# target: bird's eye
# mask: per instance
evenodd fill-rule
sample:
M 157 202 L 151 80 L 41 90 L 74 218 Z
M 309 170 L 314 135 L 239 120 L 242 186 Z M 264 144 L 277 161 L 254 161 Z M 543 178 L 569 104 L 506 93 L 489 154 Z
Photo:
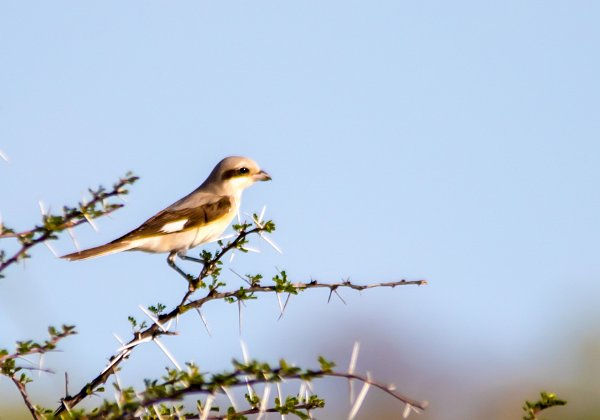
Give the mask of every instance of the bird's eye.
M 250 172 L 248 168 L 244 167 L 243 167 L 239 169 L 239 173 L 242 174 L 248 174 Z

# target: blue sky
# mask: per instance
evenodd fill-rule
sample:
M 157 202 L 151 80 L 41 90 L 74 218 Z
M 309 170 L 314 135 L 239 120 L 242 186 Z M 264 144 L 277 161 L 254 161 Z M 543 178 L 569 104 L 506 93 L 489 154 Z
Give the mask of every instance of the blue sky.
M 258 212 L 264 204 L 279 228 L 273 237 L 285 251 L 281 256 L 262 243 L 263 254 L 236 257 L 231 267 L 240 272 L 272 274 L 284 267 L 295 280 L 349 278 L 360 283 L 425 278 L 431 283 L 425 287 L 343 294 L 347 306 L 315 291 L 293 299 L 283 320 L 278 322 L 276 299 L 268 296 L 246 307 L 242 334 L 254 357 L 309 363 L 322 353 L 346 363 L 355 339 L 364 345 L 358 368 L 396 384 L 399 390 L 432 403 L 426 419 L 517 417 L 523 400 L 543 389 L 562 391 L 571 403 L 560 415 L 590 403 L 582 389 L 581 374 L 597 364 L 598 332 L 598 281 L 600 110 L 599 5 L 592 1 L 418 2 L 274 2 L 181 2 L 167 4 L 162 2 L 42 3 L 3 2 L 0 6 L 0 145 L 10 162 L 0 162 L 0 209 L 4 222 L 23 229 L 39 221 L 38 199 L 55 210 L 80 200 L 87 187 L 110 183 L 130 169 L 140 176 L 123 210 L 99 222 L 99 234 L 85 225 L 76 231 L 83 247 L 110 241 L 198 186 L 219 159 L 230 154 L 250 155 L 272 174 L 274 181 L 246 191 L 242 208 Z M 18 339 L 42 337 L 48 324 L 76 323 L 81 334 L 64 343 L 63 350 L 46 361 L 60 373 L 68 368 L 75 389 L 99 372 L 117 345 L 112 332 L 128 338 L 127 315 L 141 316 L 137 304 L 175 303 L 184 287 L 159 256 L 132 252 L 74 264 L 56 259 L 42 246 L 25 266 L 12 268 L 0 283 L 1 347 Z M 193 313 L 181 322 L 182 335 L 165 341 L 180 360 L 193 359 L 208 369 L 224 369 L 231 357 L 240 356 L 236 307 L 217 303 L 206 310 L 213 336 L 208 337 Z M 148 346 L 126 364 L 121 379 L 135 385 L 170 364 L 155 346 Z M 41 377 L 31 390 L 36 398 L 51 405 L 61 396 L 62 374 Z M 345 417 L 345 394 L 334 388 L 322 392 L 339 401 L 327 415 Z M 4 380 L 0 400 L 3 405 L 18 395 Z M 74 250 L 69 238 L 52 245 L 62 254 Z M 366 403 L 384 402 L 390 410 L 402 407 L 372 394 Z M 236 288 L 238 280 L 231 273 L 227 279 Z

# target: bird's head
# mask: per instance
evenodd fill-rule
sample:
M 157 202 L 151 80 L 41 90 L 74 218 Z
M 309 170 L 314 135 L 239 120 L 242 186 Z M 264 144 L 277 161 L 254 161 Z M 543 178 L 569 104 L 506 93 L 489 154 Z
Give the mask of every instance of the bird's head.
M 213 170 L 208 179 L 221 183 L 226 190 L 230 193 L 240 192 L 257 181 L 266 181 L 271 180 L 270 175 L 261 169 L 256 162 L 249 158 L 237 156 L 233 156 L 222 159 Z

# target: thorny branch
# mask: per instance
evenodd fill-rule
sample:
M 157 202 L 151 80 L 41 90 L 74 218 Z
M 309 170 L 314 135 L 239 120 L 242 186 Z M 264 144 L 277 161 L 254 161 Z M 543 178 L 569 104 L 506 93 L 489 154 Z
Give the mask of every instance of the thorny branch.
M 20 393 L 22 397 L 27 408 L 31 414 L 34 419 L 38 420 L 43 418 L 37 411 L 34 405 L 31 401 L 27 392 L 25 382 L 13 376 L 11 379 L 16 386 Z
M 268 408 L 264 409 L 258 408 L 249 409 L 240 411 L 233 414 L 240 416 L 245 416 L 254 414 L 265 413 L 277 413 L 281 411 L 277 408 Z M 233 413 L 223 414 L 224 415 L 213 416 L 209 415 L 206 420 L 225 420 L 231 418 L 232 414 Z M 293 407 L 297 410 L 309 410 L 315 407 L 310 404 L 298 404 Z M 196 415 L 193 417 L 197 417 Z
M 417 401 L 403 395 L 397 392 L 389 386 L 382 384 L 360 375 L 323 369 L 310 372 L 310 378 L 327 377 L 336 377 L 359 381 L 373 386 L 387 393 L 396 399 L 413 407 L 424 410 L 427 406 L 427 402 Z M 167 396 L 163 396 L 150 399 L 144 399 L 139 406 L 144 407 L 148 407 L 163 402 L 175 400 L 179 399 L 185 395 L 195 393 L 213 394 L 215 392 L 212 385 L 202 384 L 192 385 L 181 388 Z M 252 379 L 244 381 L 240 379 L 238 382 L 228 384 L 228 387 L 239 386 L 250 386 L 265 383 L 279 382 L 282 380 L 301 380 L 305 379 L 305 374 L 288 374 L 282 373 L 279 369 L 275 369 L 270 372 L 273 376 Z M 233 379 L 238 379 L 250 373 L 241 369 L 227 375 Z
M 30 341 L 20 342 L 17 343 L 19 348 L 11 354 L 5 353 L 0 350 L 0 367 L 3 367 L 7 360 L 15 360 L 24 356 L 36 354 L 41 354 L 49 352 L 55 349 L 58 342 L 68 336 L 76 334 L 74 326 L 67 325 L 63 325 L 61 331 L 51 326 L 48 330 L 50 335 L 50 339 L 41 344 Z
M 317 395 L 309 391 L 306 384 L 317 378 L 330 377 L 361 381 L 365 387 L 372 386 L 385 392 L 405 404 L 405 413 L 425 409 L 428 403 L 410 399 L 395 391 L 394 386 L 387 386 L 360 375 L 334 371 L 334 363 L 319 356 L 320 369 L 306 369 L 287 364 L 283 359 L 276 366 L 254 360 L 242 362 L 233 359 L 234 370 L 229 372 L 214 374 L 201 373 L 196 364 L 189 363 L 186 370 L 168 369 L 163 382 L 153 381 L 146 381 L 146 389 L 141 392 L 134 392 L 132 387 L 123 389 L 117 386 L 117 403 L 105 402 L 100 409 L 92 413 L 91 418 L 105 418 L 118 413 L 119 418 L 131 419 L 150 414 L 154 411 L 159 417 L 177 413 L 177 418 L 197 418 L 198 414 L 182 413 L 176 408 L 170 409 L 164 404 L 180 401 L 187 395 L 202 394 L 208 396 L 203 407 L 198 400 L 198 410 L 201 418 L 215 418 L 240 419 L 249 414 L 259 414 L 267 412 L 278 412 L 282 414 L 294 414 L 303 419 L 308 419 L 310 410 L 324 407 L 325 401 Z M 278 391 L 279 383 L 296 380 L 303 383 L 296 395 L 288 395 L 285 399 L 279 390 L 274 407 L 269 407 L 269 384 L 277 384 Z M 237 387 L 247 387 L 246 399 L 250 409 L 238 411 L 228 391 Z M 224 414 L 218 412 L 208 417 L 216 394 L 225 394 L 233 403 Z M 255 390 L 255 386 L 261 384 L 266 385 L 261 399 Z M 360 406 L 363 401 L 354 403 Z
M 288 297 L 306 289 L 317 288 L 328 288 L 331 294 L 342 288 L 362 290 L 378 287 L 394 287 L 402 285 L 422 285 L 427 283 L 423 280 L 390 282 L 364 285 L 355 284 L 349 281 L 327 283 L 316 281 L 291 283 L 284 270 L 273 278 L 274 285 L 264 285 L 260 283 L 261 276 L 247 276 L 248 286 L 230 291 L 218 291 L 225 283 L 218 280 L 224 255 L 233 250 L 248 251 L 244 246 L 249 235 L 257 234 L 278 250 L 275 244 L 263 236 L 263 232 L 270 233 L 276 228 L 271 221 L 262 222 L 262 216 L 254 215 L 254 225 L 245 223 L 233 227 L 239 232 L 234 240 L 226 244 L 219 242 L 221 249 L 214 254 L 204 251 L 199 259 L 182 255 L 182 259 L 202 263 L 202 268 L 198 276 L 192 276 L 179 269 L 179 273 L 188 281 L 188 289 L 179 304 L 168 313 L 159 314 L 164 307 L 155 312 L 157 316 L 149 327 L 140 326 L 140 331 L 111 358 L 109 364 L 100 374 L 73 396 L 66 395 L 54 414 L 58 416 L 70 410 L 89 395 L 101 390 L 101 387 L 138 345 L 147 341 L 155 341 L 159 344 L 158 336 L 177 334 L 169 329 L 170 321 L 191 309 L 198 309 L 208 302 L 222 299 L 228 302 L 240 302 L 253 298 L 256 293 L 287 293 Z M 321 370 L 304 370 L 283 366 L 279 368 L 261 367 L 268 370 L 258 372 L 251 367 L 234 361 L 238 369 L 227 375 L 213 375 L 214 382 L 201 382 L 173 381 L 165 383 L 172 392 L 156 394 L 151 386 L 141 394 L 134 394 L 141 398 L 135 412 L 118 409 L 122 416 L 137 417 L 140 409 L 153 408 L 160 419 L 156 404 L 182 398 L 185 394 L 200 393 L 213 395 L 219 392 L 225 392 L 230 387 L 279 382 L 285 379 L 309 380 L 318 377 L 329 376 L 361 381 L 365 384 L 365 390 L 370 385 L 380 389 L 406 404 L 407 409 L 413 407 L 424 409 L 428 403 L 410 399 L 396 392 L 393 387 L 384 385 L 350 371 L 346 373 L 333 371 L 331 362 L 321 361 Z M 33 247 L 48 240 L 57 239 L 58 233 L 113 212 L 124 205 L 105 202 L 107 199 L 129 193 L 124 187 L 134 183 L 138 178 L 128 173 L 107 192 L 102 186 L 95 190 L 90 189 L 91 199 L 88 203 L 82 202 L 75 208 L 64 206 L 62 216 L 47 214 L 42 210 L 43 224 L 26 231 L 16 232 L 0 223 L 0 239 L 16 238 L 21 247 L 7 259 L 5 251 L 0 250 L 0 273 L 9 266 L 29 256 L 28 251 Z M 26 385 L 31 379 L 24 374 L 16 377 L 17 371 L 28 368 L 17 366 L 16 360 L 28 354 L 42 354 L 54 349 L 60 339 L 75 333 L 72 326 L 63 326 L 63 330 L 49 329 L 51 338 L 42 344 L 30 341 L 19 342 L 17 351 L 11 354 L 0 348 L 0 365 L 2 372 L 14 382 L 32 416 L 36 419 L 44 418 L 49 412 L 33 405 L 27 393 Z M 314 395 L 309 399 L 307 394 L 306 399 L 289 397 L 284 402 L 276 398 L 274 407 L 265 407 L 266 401 L 250 401 L 250 409 L 237 412 L 231 406 L 226 415 L 211 415 L 207 412 L 202 418 L 219 419 L 271 412 L 295 414 L 302 418 L 308 418 L 312 409 L 322 407 L 325 401 Z M 200 288 L 208 290 L 204 297 L 194 300 L 190 297 Z M 93 418 L 101 413 L 101 409 L 94 412 Z M 220 383 L 224 378 L 228 378 L 228 383 Z
M 43 224 L 26 231 L 16 232 L 0 223 L 0 239 L 16 238 L 22 246 L 11 256 L 6 259 L 4 251 L 0 251 L 0 273 L 13 264 L 28 256 L 27 252 L 33 247 L 48 240 L 53 240 L 59 238 L 56 234 L 66 229 L 72 228 L 98 217 L 109 214 L 122 207 L 124 204 L 106 203 L 107 199 L 127 194 L 128 190 L 124 187 L 133 184 L 139 178 L 128 172 L 125 177 L 116 182 L 110 191 L 106 191 L 102 186 L 94 190 L 90 189 L 91 198 L 90 202 L 80 202 L 77 207 L 63 207 L 63 216 L 43 214 Z
M 248 224 L 234 226 L 238 232 L 237 238 L 226 244 L 220 242 L 221 248 L 215 255 L 203 250 L 202 258 L 184 257 L 182 258 L 203 264 L 199 276 L 186 275 L 189 285 L 187 291 L 179 304 L 168 313 L 161 314 L 157 317 L 157 321 L 142 331 L 136 332 L 131 340 L 122 346 L 118 353 L 111 357 L 107 366 L 102 372 L 88 383 L 76 394 L 72 396 L 67 395 L 62 400 L 60 405 L 54 413 L 58 415 L 75 406 L 105 383 L 116 372 L 118 367 L 131 353 L 140 344 L 151 341 L 162 335 L 171 335 L 175 333 L 167 329 L 165 325 L 180 315 L 192 309 L 199 309 L 205 304 L 211 301 L 224 299 L 230 302 L 251 299 L 255 293 L 281 293 L 296 294 L 301 291 L 314 288 L 327 288 L 333 292 L 340 288 L 346 288 L 360 290 L 378 287 L 392 287 L 407 285 L 424 285 L 428 283 L 424 280 L 409 281 L 405 280 L 365 285 L 359 285 L 346 281 L 335 283 L 325 283 L 314 280 L 307 282 L 299 282 L 293 283 L 287 280 L 287 276 L 284 271 L 274 277 L 275 285 L 260 285 L 260 278 L 249 278 L 249 285 L 235 290 L 221 292 L 217 289 L 225 284 L 218 281 L 222 259 L 227 253 L 233 250 L 246 251 L 244 246 L 247 242 L 247 237 L 252 234 L 270 233 L 275 228 L 272 222 L 252 225 Z M 208 291 L 204 297 L 194 300 L 190 300 L 191 295 L 199 288 L 207 288 Z M 408 400 L 403 397 L 399 399 L 417 407 L 421 407 L 420 403 Z M 204 281 L 212 277 L 212 282 L 207 285 Z M 388 388 L 386 392 L 390 393 Z
M 10 378 L 17 387 L 29 411 L 35 419 L 39 419 L 43 418 L 38 411 L 29 398 L 26 387 L 27 383 L 32 381 L 26 374 L 22 373 L 18 376 L 19 371 L 27 368 L 19 365 L 17 361 L 24 358 L 29 355 L 39 354 L 41 355 L 55 350 L 58 342 L 63 339 L 76 333 L 73 326 L 63 325 L 60 330 L 50 326 L 48 330 L 50 338 L 41 343 L 35 342 L 30 340 L 17 342 L 17 348 L 14 352 L 10 353 L 5 349 L 0 349 L 0 374 L 4 375 Z M 37 370 L 44 370 L 39 366 Z

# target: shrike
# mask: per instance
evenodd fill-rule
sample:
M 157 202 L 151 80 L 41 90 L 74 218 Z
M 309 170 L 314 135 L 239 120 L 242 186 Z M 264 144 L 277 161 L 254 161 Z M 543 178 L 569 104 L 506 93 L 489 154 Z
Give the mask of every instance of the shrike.
M 124 251 L 135 250 L 158 253 L 169 252 L 167 260 L 172 267 L 179 271 L 174 262 L 175 256 L 199 245 L 217 240 L 232 221 L 239 209 L 242 191 L 257 181 L 271 181 L 270 175 L 261 169 L 255 161 L 245 157 L 232 156 L 222 160 L 217 164 L 208 177 L 196 190 L 153 216 L 137 228 L 107 244 L 63 256 L 67 260 L 82 260 Z

